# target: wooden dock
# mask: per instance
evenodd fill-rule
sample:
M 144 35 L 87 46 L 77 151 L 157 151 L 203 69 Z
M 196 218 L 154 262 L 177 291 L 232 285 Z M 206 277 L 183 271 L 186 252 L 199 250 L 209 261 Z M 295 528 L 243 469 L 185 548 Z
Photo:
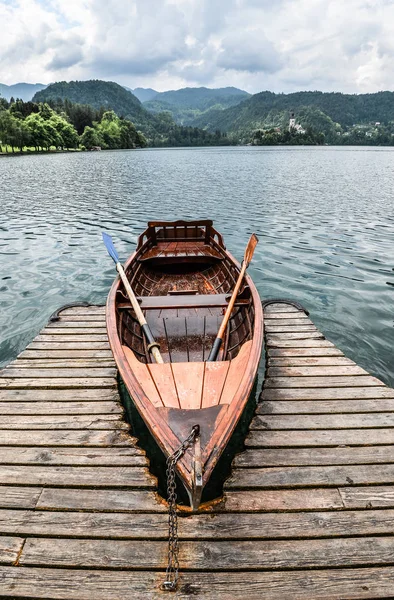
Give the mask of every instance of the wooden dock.
M 107 342 L 103 307 L 72 308 L 62 311 L 60 321 L 48 325 L 15 361 L 0 372 L 0 597 L 29 599 L 114 600 L 170 598 L 238 599 L 350 599 L 394 597 L 394 391 L 353 363 L 320 333 L 302 311 L 283 303 L 266 307 L 265 324 L 268 368 L 262 396 L 246 441 L 246 451 L 237 456 L 222 500 L 200 514 L 180 518 L 180 561 L 182 574 L 178 593 L 160 592 L 167 558 L 167 519 L 165 503 L 158 496 L 146 457 L 128 431 L 118 397 L 115 366 Z

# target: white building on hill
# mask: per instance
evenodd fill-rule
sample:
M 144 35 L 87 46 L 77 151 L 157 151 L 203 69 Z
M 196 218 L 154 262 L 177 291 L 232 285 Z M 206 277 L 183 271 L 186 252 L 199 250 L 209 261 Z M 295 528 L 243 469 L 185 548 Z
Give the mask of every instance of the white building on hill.
M 296 123 L 296 121 L 294 111 L 290 111 L 289 129 L 290 133 L 293 130 L 300 134 L 305 134 L 306 132 L 304 128 L 301 125 Z

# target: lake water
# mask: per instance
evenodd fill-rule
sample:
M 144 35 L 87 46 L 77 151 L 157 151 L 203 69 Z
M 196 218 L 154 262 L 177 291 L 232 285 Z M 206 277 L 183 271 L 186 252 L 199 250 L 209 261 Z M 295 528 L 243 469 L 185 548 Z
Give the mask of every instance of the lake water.
M 11 361 L 43 327 L 51 313 L 64 303 L 78 301 L 104 303 L 115 272 L 101 239 L 101 231 L 106 229 L 112 235 L 121 257 L 125 259 L 133 250 L 138 236 L 149 219 L 213 218 L 216 228 L 224 234 L 227 247 L 240 260 L 250 233 L 255 231 L 260 239 L 250 271 L 262 298 L 285 297 L 299 301 L 308 308 L 317 326 L 352 359 L 390 385 L 394 386 L 394 148 L 279 147 L 267 148 L 235 147 L 222 148 L 172 149 L 0 157 L 0 365 Z

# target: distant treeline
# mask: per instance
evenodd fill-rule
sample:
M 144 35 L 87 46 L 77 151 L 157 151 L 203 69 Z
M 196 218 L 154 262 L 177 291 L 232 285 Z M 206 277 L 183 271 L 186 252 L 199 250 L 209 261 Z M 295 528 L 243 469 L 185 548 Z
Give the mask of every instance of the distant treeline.
M 130 120 L 119 116 L 113 111 L 104 108 L 96 109 L 89 105 L 74 103 L 68 100 L 50 100 L 46 102 L 24 102 L 18 99 L 8 101 L 0 97 L 0 143 L 2 150 L 21 151 L 27 149 L 39 151 L 52 149 L 90 149 L 94 147 L 105 149 L 129 149 L 146 147 L 149 143 L 144 134 L 136 128 Z M 170 116 L 163 115 L 162 119 L 164 132 L 149 141 L 151 146 L 187 146 L 224 145 L 232 142 L 219 132 L 210 133 L 197 128 L 177 126 Z
M 307 128 L 304 133 L 300 133 L 295 130 L 288 130 L 280 131 L 272 128 L 272 129 L 265 131 L 259 130 L 254 133 L 253 141 L 253 145 L 323 145 L 325 142 L 325 137 L 323 133 L 317 132 L 311 128 Z
M 74 104 L 68 101 L 61 104 L 54 102 L 52 107 L 47 103 L 26 102 L 11 99 L 10 103 L 0 98 L 0 140 L 3 147 L 10 147 L 12 151 L 25 149 L 48 150 L 52 148 L 61 149 L 90 149 L 95 146 L 99 146 L 104 149 L 128 149 L 146 146 L 146 141 L 143 135 L 135 129 L 133 123 L 116 115 L 113 111 L 96 110 L 89 106 Z

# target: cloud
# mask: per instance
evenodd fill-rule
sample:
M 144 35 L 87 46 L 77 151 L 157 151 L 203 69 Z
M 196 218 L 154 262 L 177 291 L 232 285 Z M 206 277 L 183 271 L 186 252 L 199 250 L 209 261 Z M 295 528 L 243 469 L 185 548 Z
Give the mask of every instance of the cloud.
M 239 32 L 231 32 L 222 40 L 220 52 L 216 62 L 218 66 L 227 69 L 232 69 L 238 71 L 245 71 L 250 73 L 259 72 L 273 73 L 279 70 L 283 63 L 280 54 L 276 50 L 274 46 L 265 36 L 264 32 L 259 29 Z
M 370 92 L 382 89 L 394 89 L 391 66 L 394 55 L 394 0 L 242 0 L 76 0 L 0 0 L 0 82 L 35 81 L 51 82 L 57 79 L 82 79 L 97 78 L 114 79 L 130 87 L 144 86 L 165 89 L 196 85 L 218 86 L 233 85 L 255 92 L 265 89 L 288 92 L 300 89 L 316 89 L 352 92 Z

